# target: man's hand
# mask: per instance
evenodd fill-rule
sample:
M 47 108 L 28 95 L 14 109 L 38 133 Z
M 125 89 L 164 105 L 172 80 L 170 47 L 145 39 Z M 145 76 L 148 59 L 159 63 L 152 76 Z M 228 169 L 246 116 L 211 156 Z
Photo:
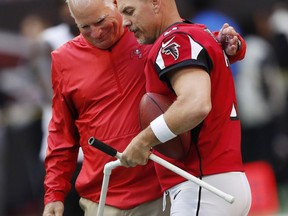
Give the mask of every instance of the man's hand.
M 217 40 L 222 44 L 224 50 L 227 55 L 231 56 L 235 55 L 240 48 L 241 44 L 239 44 L 238 34 L 233 27 L 226 23 L 222 26 L 222 27 L 217 36 Z
M 142 141 L 146 139 L 141 139 L 141 138 L 143 135 L 143 131 L 142 131 L 133 139 L 123 152 L 120 160 L 123 166 L 128 167 L 134 167 L 137 165 L 146 165 L 148 161 L 149 157 L 149 156 L 151 153 L 151 147 L 148 146 Z
M 43 216 L 63 216 L 64 210 L 64 204 L 60 201 L 55 201 L 57 202 L 52 202 L 47 204 L 44 209 Z

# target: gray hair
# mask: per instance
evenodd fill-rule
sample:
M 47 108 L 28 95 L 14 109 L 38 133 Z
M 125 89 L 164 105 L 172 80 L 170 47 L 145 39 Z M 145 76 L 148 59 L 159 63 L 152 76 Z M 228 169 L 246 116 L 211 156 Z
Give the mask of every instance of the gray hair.
M 72 7 L 73 4 L 73 7 L 79 7 L 83 8 L 84 7 L 88 7 L 91 3 L 91 2 L 95 0 L 65 0 L 68 6 L 70 13 L 73 18 L 75 18 L 73 13 L 71 9 Z
M 82 8 L 86 8 L 90 6 L 90 5 L 96 1 L 99 1 L 97 0 L 65 0 L 68 6 L 70 13 L 73 18 L 75 18 L 73 13 L 71 9 L 71 6 L 75 7 L 73 8 L 78 8 L 78 7 Z M 112 9 L 115 8 L 114 1 L 115 0 L 103 0 L 103 1 L 106 5 Z

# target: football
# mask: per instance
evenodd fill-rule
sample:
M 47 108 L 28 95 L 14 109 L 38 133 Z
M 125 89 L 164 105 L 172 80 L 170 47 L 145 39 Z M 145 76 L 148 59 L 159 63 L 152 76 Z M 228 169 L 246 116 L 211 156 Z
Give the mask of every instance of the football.
M 150 122 L 166 111 L 173 102 L 170 98 L 159 94 L 153 93 L 146 93 L 142 98 L 140 102 L 139 109 L 139 113 L 140 127 L 143 129 L 149 126 Z M 179 160 L 184 159 L 190 148 L 191 135 L 189 130 L 188 132 L 181 134 L 170 140 L 166 142 L 153 147 L 153 149 L 166 156 L 172 158 Z

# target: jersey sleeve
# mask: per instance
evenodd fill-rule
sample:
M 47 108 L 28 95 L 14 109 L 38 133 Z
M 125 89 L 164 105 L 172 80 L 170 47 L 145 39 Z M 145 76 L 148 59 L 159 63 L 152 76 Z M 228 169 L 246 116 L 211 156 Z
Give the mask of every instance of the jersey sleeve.
M 49 124 L 48 146 L 45 161 L 46 177 L 45 175 L 44 186 L 45 190 L 44 203 L 46 204 L 50 202 L 59 201 L 63 202 L 65 197 L 72 187 L 70 182 L 76 166 L 79 147 L 78 134 L 74 122 L 73 116 L 65 98 L 64 99 L 62 92 L 63 88 L 63 79 L 61 75 L 60 63 L 54 58 L 52 53 L 52 80 L 53 92 L 52 109 L 52 118 Z
M 166 38 L 159 43 L 158 52 L 156 55 L 155 63 L 155 67 L 161 80 L 165 79 L 166 74 L 176 70 L 183 67 L 190 66 L 200 67 L 209 72 L 212 68 L 212 61 L 204 47 L 199 43 L 192 38 L 192 36 L 185 33 L 175 33 Z

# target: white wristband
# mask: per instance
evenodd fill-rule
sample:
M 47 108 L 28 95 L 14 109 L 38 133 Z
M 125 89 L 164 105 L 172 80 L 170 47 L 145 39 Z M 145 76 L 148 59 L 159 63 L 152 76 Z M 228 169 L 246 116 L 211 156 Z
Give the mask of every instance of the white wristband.
M 173 138 L 177 136 L 170 130 L 165 121 L 164 118 L 163 114 L 159 116 L 150 123 L 151 128 L 154 134 L 161 143 L 164 143 Z

